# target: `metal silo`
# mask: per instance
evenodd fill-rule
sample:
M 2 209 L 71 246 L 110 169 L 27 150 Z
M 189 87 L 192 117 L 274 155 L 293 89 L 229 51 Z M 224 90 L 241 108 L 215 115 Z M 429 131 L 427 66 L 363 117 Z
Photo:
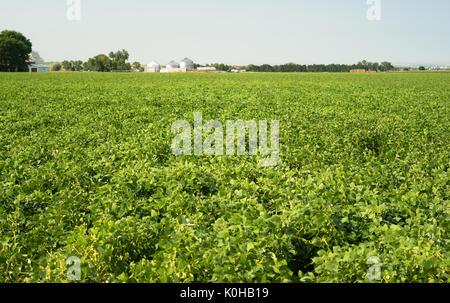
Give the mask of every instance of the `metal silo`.
M 146 68 L 146 72 L 160 72 L 161 67 L 159 63 L 152 61 L 154 62 L 149 63 Z
M 172 61 L 169 62 L 166 66 L 166 68 L 180 68 L 180 64 L 177 62 L 172 60 Z
M 184 58 L 180 63 L 180 68 L 193 69 L 194 67 L 194 63 L 191 59 L 187 58 Z

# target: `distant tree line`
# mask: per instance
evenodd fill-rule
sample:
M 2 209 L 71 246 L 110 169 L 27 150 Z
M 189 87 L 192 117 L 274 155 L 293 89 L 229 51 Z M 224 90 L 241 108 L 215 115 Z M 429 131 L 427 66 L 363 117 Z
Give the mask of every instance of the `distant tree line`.
M 52 69 L 55 71 L 63 70 L 68 71 L 94 71 L 99 72 L 122 71 L 128 71 L 132 69 L 132 67 L 138 70 L 142 70 L 142 66 L 139 62 L 135 62 L 132 64 L 128 63 L 129 55 L 128 51 L 124 50 L 120 50 L 116 52 L 110 52 L 109 55 L 101 54 L 94 57 L 90 58 L 85 62 L 79 60 L 75 61 L 70 61 L 66 60 L 61 63 L 54 64 Z
M 395 69 L 393 65 L 389 62 L 369 62 L 364 60 L 352 65 L 340 64 L 324 64 L 302 65 L 294 63 L 289 63 L 281 65 L 271 65 L 267 64 L 242 66 L 238 67 L 221 63 L 208 64 L 207 66 L 215 67 L 217 70 L 230 72 L 234 69 L 245 70 L 252 72 L 348 72 L 355 69 L 370 71 L 390 71 Z M 143 71 L 142 65 L 138 62 L 131 64 L 127 62 L 129 58 L 129 53 L 125 49 L 114 52 L 110 52 L 108 55 L 102 54 L 89 58 L 85 63 L 80 60 L 70 61 L 66 60 L 61 63 L 55 63 L 52 67 L 52 71 L 95 71 L 99 72 L 122 71 L 128 71 L 132 69 Z M 0 71 L 13 72 L 28 71 L 29 56 L 32 51 L 32 42 L 19 32 L 13 31 L 5 30 L 0 33 Z M 425 70 L 425 67 L 421 66 L 418 70 Z M 195 64 L 195 68 L 201 65 Z
M 364 60 L 352 65 L 340 64 L 330 64 L 326 65 L 324 64 L 302 65 L 294 63 L 289 63 L 281 65 L 274 65 L 274 66 L 267 64 L 259 65 L 255 65 L 251 64 L 243 68 L 247 71 L 254 72 L 349 72 L 352 70 L 357 70 L 374 71 L 381 72 L 390 71 L 395 69 L 393 65 L 389 62 L 383 62 L 379 63 L 375 62 L 369 62 Z
M 377 71 L 381 72 L 395 70 L 394 66 L 389 62 L 373 63 L 364 60 L 353 65 L 337 64 L 326 64 L 303 65 L 293 63 L 289 63 L 281 65 L 271 65 L 267 64 L 242 66 L 238 67 L 221 63 L 205 64 L 209 67 L 214 67 L 220 71 L 230 72 L 235 69 L 244 70 L 251 72 L 349 72 L 355 69 L 370 71 Z M 98 55 L 92 58 L 89 58 L 87 62 L 77 61 L 64 61 L 60 64 L 55 64 L 52 69 L 55 71 L 63 70 L 68 71 L 86 71 L 109 72 L 115 70 L 129 70 L 133 69 L 143 71 L 142 65 L 138 62 L 131 64 L 127 62 L 129 55 L 126 50 L 116 52 L 112 52 L 107 56 L 103 54 Z M 195 68 L 199 67 L 199 64 L 194 64 Z
M 83 63 L 81 60 L 73 61 L 66 61 L 68 60 L 64 61 L 60 64 L 56 64 L 53 66 L 53 70 L 61 70 L 61 68 L 65 70 L 66 71 L 83 71 L 84 69 Z
M 326 65 L 324 64 L 302 65 L 294 63 L 289 63 L 281 65 L 271 65 L 267 64 L 259 65 L 252 65 L 237 67 L 220 63 L 208 64 L 206 65 L 214 67 L 218 70 L 228 72 L 235 69 L 245 70 L 251 72 L 349 72 L 352 70 L 361 70 L 381 72 L 395 70 L 394 66 L 389 62 L 383 62 L 379 63 L 375 62 L 369 62 L 364 60 L 352 65 L 340 64 L 330 64 Z

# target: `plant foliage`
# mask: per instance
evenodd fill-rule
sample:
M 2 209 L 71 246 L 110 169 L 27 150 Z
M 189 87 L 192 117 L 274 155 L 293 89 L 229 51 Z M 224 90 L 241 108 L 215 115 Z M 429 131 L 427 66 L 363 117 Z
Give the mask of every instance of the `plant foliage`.
M 375 255 L 381 261 L 381 282 L 447 282 L 449 265 L 448 240 L 449 190 L 449 119 L 450 73 L 332 74 L 111 74 L 93 73 L 51 74 L 0 74 L 0 282 L 68 282 L 66 261 L 71 255 L 81 258 L 81 282 L 367 282 L 368 259 Z M 193 112 L 202 112 L 205 120 L 279 120 L 281 153 L 278 167 L 260 168 L 256 157 L 198 156 L 176 157 L 170 152 L 172 122 L 181 119 L 193 121 Z

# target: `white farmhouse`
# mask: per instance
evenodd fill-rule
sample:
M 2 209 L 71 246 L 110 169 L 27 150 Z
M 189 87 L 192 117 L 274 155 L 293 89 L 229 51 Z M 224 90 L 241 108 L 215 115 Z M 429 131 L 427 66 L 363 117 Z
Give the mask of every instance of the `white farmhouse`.
M 29 72 L 48 72 L 49 70 L 47 66 L 39 64 L 33 63 L 29 63 L 28 68 L 29 68 Z

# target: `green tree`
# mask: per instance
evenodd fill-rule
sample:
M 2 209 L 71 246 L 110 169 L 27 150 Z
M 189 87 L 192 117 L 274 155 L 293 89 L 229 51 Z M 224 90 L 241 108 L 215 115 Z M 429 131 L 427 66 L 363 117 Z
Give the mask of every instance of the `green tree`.
M 114 61 L 124 61 L 124 62 L 128 60 L 129 58 L 129 52 L 124 49 L 122 50 L 120 50 L 114 53 L 115 52 L 110 52 L 109 55 L 110 59 Z
M 142 64 L 138 62 L 134 62 L 132 65 L 133 68 L 140 71 L 142 67 L 141 65 Z
M 111 59 L 107 56 L 103 54 L 99 54 L 101 55 L 98 55 L 93 58 L 89 58 L 88 62 L 88 69 L 93 71 L 104 72 L 108 72 L 112 70 L 112 63 Z
M 61 71 L 62 67 L 63 66 L 59 63 L 55 63 L 52 67 L 52 71 Z
M 368 65 L 368 70 L 373 71 L 378 71 L 379 69 L 379 63 L 375 62 L 376 63 L 369 62 Z
M 79 60 L 75 61 L 73 61 L 72 64 L 72 70 L 74 71 L 78 71 L 78 72 L 83 70 L 83 62 Z
M 115 52 L 111 52 L 109 53 L 109 57 L 111 60 L 111 69 L 114 70 L 130 70 L 132 65 L 126 62 L 129 58 L 129 53 L 125 49 Z
M 246 70 L 250 72 L 258 72 L 260 71 L 259 66 L 253 65 L 255 64 L 251 64 L 247 66 Z
M 28 65 L 29 55 L 32 51 L 32 43 L 22 34 L 18 32 L 14 31 L 5 30 L 0 33 L 0 71 L 13 72 L 23 72 L 28 70 Z
M 260 66 L 260 71 L 263 72 L 273 72 L 274 70 L 274 69 L 271 65 L 267 64 L 262 64 L 264 65 Z
M 394 67 L 390 62 L 384 61 L 386 62 L 382 62 L 380 68 L 380 70 L 385 71 L 389 71 L 394 69 Z
M 369 67 L 367 60 L 363 60 L 361 63 L 363 69 L 365 69 L 366 71 L 370 68 Z
M 424 71 L 427 69 L 423 66 L 420 66 L 419 69 L 420 71 Z
M 66 71 L 73 71 L 73 66 L 72 61 L 68 61 L 66 60 L 62 62 L 62 68 Z
M 293 72 L 297 71 L 297 64 L 293 63 L 294 62 L 291 62 L 287 63 L 281 66 L 281 71 L 284 72 Z

